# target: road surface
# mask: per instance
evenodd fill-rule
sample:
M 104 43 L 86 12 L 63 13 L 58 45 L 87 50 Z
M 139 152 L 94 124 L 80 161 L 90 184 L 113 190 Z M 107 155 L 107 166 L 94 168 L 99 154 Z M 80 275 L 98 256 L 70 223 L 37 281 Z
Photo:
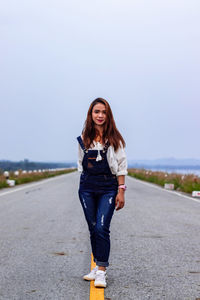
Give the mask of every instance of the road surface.
M 89 300 L 90 288 L 89 283 L 82 280 L 82 276 L 90 270 L 90 256 L 91 252 L 87 227 L 77 194 L 79 174 L 76 172 L 39 182 L 0 191 L 0 300 L 8 300 L 51 299 L 56 300 Z M 108 286 L 105 290 L 105 300 L 144 300 L 148 299 L 157 300 L 165 299 L 170 300 L 195 300 L 200 298 L 200 202 L 194 201 L 188 197 L 181 196 L 173 192 L 168 192 L 157 186 L 127 177 L 126 205 L 121 211 L 115 211 L 111 225 L 111 243 L 110 266 L 108 270 Z

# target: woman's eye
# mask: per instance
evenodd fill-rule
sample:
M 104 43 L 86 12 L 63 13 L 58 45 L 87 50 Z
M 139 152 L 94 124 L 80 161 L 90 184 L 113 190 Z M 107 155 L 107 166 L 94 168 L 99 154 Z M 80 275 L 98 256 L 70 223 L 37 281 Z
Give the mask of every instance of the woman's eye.
M 101 112 L 98 110 L 94 110 L 94 114 L 95 113 L 97 114 Z M 106 111 L 102 111 L 103 114 L 106 114 Z

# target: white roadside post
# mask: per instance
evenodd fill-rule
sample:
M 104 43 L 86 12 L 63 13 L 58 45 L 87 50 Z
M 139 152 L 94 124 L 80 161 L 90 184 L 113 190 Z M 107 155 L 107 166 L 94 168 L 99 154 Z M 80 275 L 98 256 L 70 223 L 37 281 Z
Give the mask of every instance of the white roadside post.
M 192 197 L 199 197 L 200 199 L 200 191 L 193 191 L 192 193 Z
M 9 177 L 9 172 L 7 171 L 6 170 L 3 174 L 6 179 L 7 184 L 10 186 L 15 186 L 15 180 L 10 180 Z
M 170 184 L 165 183 L 164 186 L 164 188 L 170 190 L 174 190 L 174 184 L 168 183 Z

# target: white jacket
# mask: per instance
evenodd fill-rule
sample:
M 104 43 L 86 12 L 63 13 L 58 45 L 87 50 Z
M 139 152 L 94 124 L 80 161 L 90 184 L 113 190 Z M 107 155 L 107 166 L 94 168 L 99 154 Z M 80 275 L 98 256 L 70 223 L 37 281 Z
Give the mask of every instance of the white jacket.
M 122 175 L 127 175 L 127 160 L 125 151 L 123 146 L 121 142 L 121 147 L 119 147 L 117 151 L 115 151 L 113 146 L 109 146 L 107 152 L 107 158 L 110 169 L 112 173 L 113 174 L 117 176 Z M 83 171 L 82 162 L 84 154 L 84 152 L 81 147 L 79 143 L 78 144 L 78 162 L 77 160 L 78 167 L 78 171 L 81 172 Z M 93 148 L 89 148 L 89 150 L 103 150 L 103 146 L 101 143 L 97 142 L 94 141 L 94 146 Z

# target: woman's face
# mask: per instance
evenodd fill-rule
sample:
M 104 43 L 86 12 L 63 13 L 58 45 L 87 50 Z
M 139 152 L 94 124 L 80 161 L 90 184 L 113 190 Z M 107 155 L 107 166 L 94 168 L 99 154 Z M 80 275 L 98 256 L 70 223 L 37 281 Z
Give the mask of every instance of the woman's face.
M 92 120 L 94 121 L 95 125 L 96 125 L 100 126 L 104 124 L 106 120 L 106 110 L 105 105 L 101 103 L 97 103 L 96 106 L 95 104 L 92 110 Z

